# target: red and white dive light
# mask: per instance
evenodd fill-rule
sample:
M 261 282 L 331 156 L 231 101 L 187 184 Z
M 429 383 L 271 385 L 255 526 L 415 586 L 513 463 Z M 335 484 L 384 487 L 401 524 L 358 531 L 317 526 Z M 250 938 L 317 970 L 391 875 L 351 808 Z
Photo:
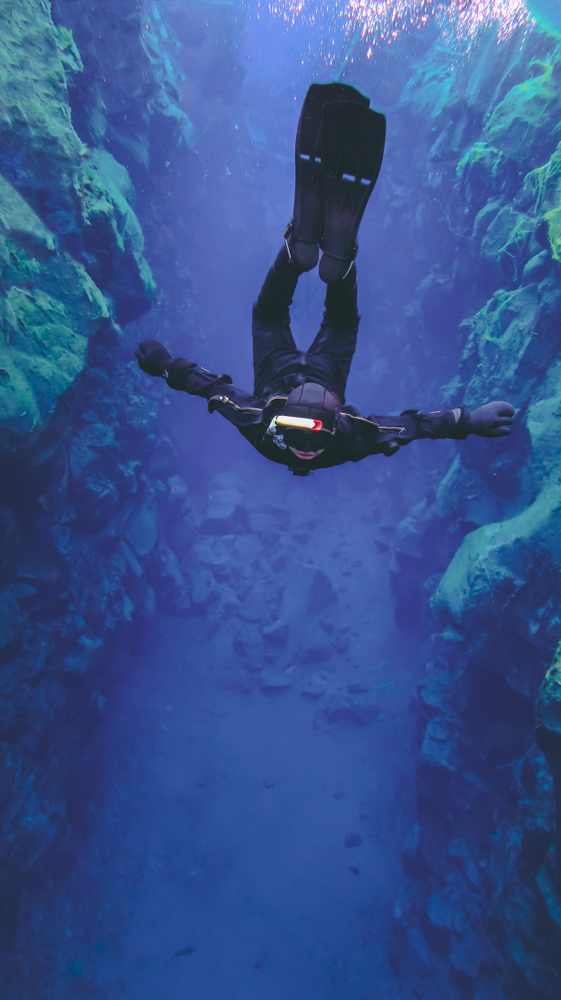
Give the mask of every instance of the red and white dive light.
M 323 428 L 323 423 L 320 419 L 302 418 L 290 416 L 279 415 L 274 418 L 272 422 L 278 427 L 283 427 L 311 431 L 321 431 Z

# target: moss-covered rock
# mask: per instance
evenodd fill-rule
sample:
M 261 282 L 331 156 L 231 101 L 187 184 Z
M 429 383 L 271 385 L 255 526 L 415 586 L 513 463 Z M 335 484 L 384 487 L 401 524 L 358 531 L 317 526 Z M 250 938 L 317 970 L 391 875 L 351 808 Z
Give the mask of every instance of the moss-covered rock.
M 97 283 L 115 302 L 118 322 L 125 323 L 142 315 L 155 297 L 156 288 L 150 268 L 143 256 L 144 238 L 140 224 L 131 206 L 134 202 L 135 192 L 126 169 L 105 149 L 93 150 L 84 165 L 77 188 L 80 198 L 84 220 L 83 239 L 86 253 L 93 258 L 90 271 Z
M 532 450 L 532 466 L 533 480 L 536 485 L 542 486 L 551 479 L 557 479 L 561 461 L 560 432 L 561 406 L 561 394 L 559 390 L 560 364 L 556 363 L 551 368 L 542 391 L 528 409 L 525 422 L 529 432 Z
M 44 428 L 60 397 L 69 387 L 83 369 L 89 335 L 110 322 L 110 303 L 88 275 L 85 268 L 57 249 L 57 239 L 15 189 L 0 175 L 0 278 L 2 285 L 0 304 L 0 446 L 4 448 L 13 446 L 32 431 L 38 432 Z
M 463 212 L 472 222 L 474 217 L 488 202 L 491 196 L 498 198 L 511 195 L 516 190 L 518 178 L 517 166 L 512 159 L 499 150 L 484 142 L 476 142 L 459 160 L 456 169 L 457 188 L 461 194 Z
M 39 433 L 45 426 L 59 399 L 84 368 L 88 338 L 115 317 L 122 325 L 147 311 L 155 296 L 155 285 L 144 255 L 144 236 L 133 209 L 134 190 L 127 172 L 106 150 L 88 150 L 73 128 L 68 100 L 67 77 L 82 71 L 81 59 L 69 29 L 53 25 L 48 4 L 42 0 L 20 0 L 16 3 L 0 4 L 0 269 L 2 284 L 0 299 L 0 420 L 1 448 L 11 447 L 31 432 Z
M 472 409 L 491 398 L 508 398 L 516 407 L 524 403 L 543 377 L 543 372 L 556 359 L 561 343 L 561 289 L 558 282 L 547 278 L 541 282 L 521 286 L 511 291 L 499 289 L 485 305 L 466 325 L 470 331 L 461 360 L 461 372 L 467 388 L 464 404 Z
M 194 148 L 196 131 L 182 108 L 180 92 L 184 79 L 173 58 L 178 43 L 160 12 L 159 4 L 145 3 L 140 0 L 105 0 L 102 6 L 93 6 L 90 0 L 52 0 L 54 20 L 71 28 L 80 50 L 85 69 L 84 74 L 75 80 L 73 97 L 78 131 L 86 143 L 94 145 L 108 143 L 119 159 L 145 179 L 147 172 L 165 167 L 171 148 Z
M 409 154 L 417 169 L 426 170 L 425 199 L 441 208 L 441 247 L 435 247 L 430 266 L 448 276 L 452 296 L 461 304 L 460 330 L 460 372 L 447 386 L 449 403 L 473 409 L 491 398 L 510 400 L 519 409 L 510 438 L 486 442 L 473 438 L 459 445 L 455 460 L 437 490 L 435 503 L 418 504 L 400 524 L 394 539 L 394 588 L 408 622 L 416 590 L 437 591 L 431 604 L 445 631 L 428 639 L 421 654 L 427 665 L 427 678 L 418 691 L 421 736 L 416 773 L 419 824 L 414 849 L 405 855 L 406 872 L 412 875 L 411 901 L 396 935 L 398 963 L 411 942 L 410 988 L 429 999 L 435 992 L 455 998 L 472 989 L 467 980 L 477 978 L 474 996 L 559 997 L 559 944 L 561 881 L 555 887 L 549 849 L 554 835 L 553 773 L 557 787 L 558 832 L 561 828 L 561 692 L 559 653 L 542 689 L 538 711 L 538 741 L 551 767 L 533 742 L 535 704 L 541 679 L 561 635 L 560 587 L 561 553 L 560 423 L 561 261 L 561 51 L 558 38 L 532 29 L 492 48 L 490 31 L 475 44 L 468 59 L 453 60 L 438 43 L 416 68 L 403 96 L 409 135 L 419 135 Z M 434 964 L 447 955 L 434 981 L 421 985 L 426 954 L 412 943 L 412 928 L 425 938 Z M 437 354 L 444 339 L 440 324 L 435 339 L 420 308 L 415 314 L 415 334 Z M 454 920 L 468 901 L 478 904 L 485 899 L 484 909 L 469 915 L 455 956 Z M 453 905 L 447 906 L 447 891 L 461 871 L 461 883 Z M 466 533 L 454 554 L 452 528 Z M 555 0 L 535 0 L 537 6 L 561 7 Z M 445 980 L 450 966 L 465 978 Z M 422 580 L 413 570 L 422 564 Z
M 471 533 L 465 538 L 441 580 L 432 603 L 435 614 L 446 623 L 450 622 L 466 630 L 478 631 L 492 627 L 503 615 L 528 582 L 532 572 L 546 572 L 552 561 L 555 567 L 561 565 L 561 486 L 550 485 L 540 493 L 535 502 L 514 518 L 498 523 L 488 524 Z M 527 636 L 538 630 L 531 597 L 517 615 L 517 622 L 521 632 Z M 560 630 L 558 621 L 554 632 Z
M 46 216 L 57 213 L 59 223 L 55 229 L 74 227 L 74 180 L 80 169 L 80 159 L 88 152 L 73 128 L 68 100 L 66 73 L 70 61 L 79 69 L 78 59 L 67 33 L 62 37 L 52 22 L 49 4 L 44 0 L 20 0 L 0 5 L 0 90 L 2 97 L 0 112 L 0 169 L 17 187 L 25 189 L 35 204 L 43 204 Z
M 536 713 L 536 721 L 538 729 L 543 729 L 558 734 L 561 752 L 561 644 L 557 649 L 553 662 L 548 670 L 541 687 Z M 561 755 L 557 770 L 561 778 Z
M 535 229 L 535 223 L 534 219 L 514 209 L 511 205 L 507 204 L 501 208 L 494 216 L 481 242 L 481 256 L 485 261 L 498 265 L 502 273 L 510 280 L 521 276 L 526 257 L 527 248 Z
M 522 196 L 532 204 L 532 210 L 537 223 L 543 220 L 546 224 L 549 241 L 553 258 L 557 261 L 561 261 L 561 146 L 558 146 L 544 166 L 535 169 L 526 176 L 523 189 Z
M 493 111 L 484 130 L 485 137 L 492 144 L 517 162 L 526 163 L 552 149 L 559 140 L 561 129 L 558 118 L 558 108 L 561 95 L 561 58 L 551 61 L 533 60 L 529 66 L 529 78 L 513 87 Z
M 154 299 L 155 289 L 149 266 L 142 256 L 143 242 L 140 226 L 132 208 L 134 194 L 125 169 L 104 151 L 91 152 L 78 136 L 72 124 L 67 87 L 67 77 L 82 70 L 81 60 L 70 30 L 52 23 L 49 5 L 43 0 L 18 0 L 17 4 L 0 5 L 0 171 L 22 193 L 49 228 L 59 236 L 65 249 L 84 265 L 96 282 L 114 298 L 119 322 L 124 323 L 146 312 Z

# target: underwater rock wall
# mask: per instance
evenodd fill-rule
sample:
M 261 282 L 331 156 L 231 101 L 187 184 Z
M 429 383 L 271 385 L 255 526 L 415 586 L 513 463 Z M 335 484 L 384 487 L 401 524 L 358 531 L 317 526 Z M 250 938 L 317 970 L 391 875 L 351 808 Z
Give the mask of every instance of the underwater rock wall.
M 459 374 L 445 389 L 445 403 L 474 408 L 489 399 L 509 399 L 518 410 L 511 438 L 492 441 L 471 438 L 458 446 L 457 455 L 440 485 L 397 528 L 394 546 L 394 588 L 404 612 L 425 588 L 440 627 L 426 639 L 423 654 L 427 671 L 414 699 L 419 745 L 417 772 L 418 819 L 402 856 L 408 884 L 396 905 L 394 963 L 417 997 L 553 998 L 560 990 L 561 903 L 555 892 L 553 853 L 555 799 L 551 772 L 534 742 L 535 708 L 541 683 L 561 635 L 559 517 L 559 349 L 561 345 L 560 158 L 561 47 L 559 37 L 536 32 L 498 47 L 487 38 L 460 64 L 439 44 L 416 69 L 400 103 L 403 122 L 415 134 L 420 122 L 431 127 L 426 202 L 442 211 L 443 235 L 440 251 L 410 310 L 426 352 L 438 348 L 438 333 L 427 321 L 443 293 L 461 305 Z M 541 696 L 539 741 L 558 781 L 558 672 L 552 668 Z
M 173 58 L 178 45 L 166 26 L 156 3 L 142 0 L 106 0 L 101 7 L 84 0 L 53 0 L 53 17 L 62 31 L 71 31 L 82 61 L 83 73 L 73 79 L 70 100 L 76 129 L 88 145 L 104 147 L 134 173 L 141 165 L 145 176 L 163 168 L 169 156 L 177 147 L 192 149 L 195 141 L 194 126 L 179 105 L 179 91 L 183 78 Z
M 174 40 L 153 3 L 72 0 L 42 0 L 0 2 L 2 341 L 0 367 L 2 437 L 6 467 L 1 496 L 2 561 L 0 649 L 4 816 L 1 845 L 2 943 L 10 945 L 21 897 L 40 880 L 72 869 L 77 837 L 104 796 L 91 747 L 107 679 L 128 667 L 135 623 L 159 606 L 179 614 L 190 608 L 216 622 L 216 647 L 232 646 L 232 662 L 220 682 L 242 692 L 278 690 L 293 659 L 310 669 L 300 693 L 314 701 L 330 691 L 321 666 L 336 656 L 361 666 L 358 631 L 350 634 L 343 596 L 348 567 L 341 538 L 330 555 L 342 569 L 294 562 L 316 524 L 312 503 L 303 503 L 288 543 L 278 546 L 288 526 L 278 505 L 244 494 L 243 484 L 227 475 L 213 481 L 204 525 L 193 512 L 187 488 L 175 474 L 174 445 L 156 429 L 162 388 L 136 372 L 125 324 L 140 317 L 142 330 L 171 341 L 180 324 L 193 339 L 193 293 L 178 242 L 170 165 L 184 164 L 196 136 L 176 97 L 185 81 L 173 63 Z M 398 526 L 393 547 L 393 577 L 404 620 L 431 595 L 441 631 L 427 615 L 426 674 L 413 704 L 419 728 L 418 819 L 402 857 L 409 884 L 396 906 L 394 964 L 415 997 L 552 998 L 559 994 L 557 963 L 560 920 L 551 855 L 554 812 L 552 776 L 532 740 L 538 687 L 561 635 L 557 613 L 559 584 L 557 444 L 560 226 L 558 124 L 561 54 L 553 38 L 535 34 L 500 47 L 489 39 L 460 67 L 445 49 L 432 49 L 400 101 L 401 128 L 417 138 L 409 168 L 428 175 L 424 198 L 409 215 L 411 179 L 393 187 L 387 226 L 409 237 L 421 283 L 399 334 L 405 400 L 419 398 L 419 372 L 431 368 L 422 396 L 469 407 L 500 394 L 520 408 L 515 432 L 506 442 L 464 441 L 444 480 Z M 318 722 L 363 725 L 379 718 L 379 706 L 359 683 L 328 695 Z M 193 25 L 193 87 L 200 103 L 217 101 L 216 82 L 206 50 L 198 81 Z M 558 674 L 553 668 L 542 691 L 541 729 L 556 732 Z M 389 539 L 394 524 L 379 527 L 388 504 L 373 495 L 360 523 Z M 144 231 L 162 302 L 156 331 L 147 312 L 156 290 L 144 257 Z M 300 635 L 284 626 L 298 603 L 307 610 L 308 624 Z M 283 573 L 300 575 L 290 603 L 282 604 Z M 439 222 L 442 239 L 427 252 L 423 236 Z M 455 352 L 460 371 L 441 394 L 442 372 L 455 370 Z M 184 290 L 180 311 L 170 291 L 179 280 Z M 540 734 L 540 745 L 552 761 L 555 744 Z M 230 99 L 235 102 L 239 76 L 232 67 Z M 222 612 L 234 607 L 237 615 L 222 626 Z
M 162 524 L 174 490 L 165 480 L 165 462 L 172 445 L 157 432 L 158 389 L 131 364 L 131 344 L 123 326 L 149 311 L 157 290 L 145 256 L 143 230 L 134 209 L 135 190 L 127 169 L 91 133 L 77 134 L 82 118 L 69 103 L 71 80 L 82 76 L 85 67 L 68 26 L 53 23 L 50 4 L 42 0 L 6 0 L 0 4 L 0 319 L 0 426 L 3 472 L 0 488 L 0 695 L 3 823 L 0 839 L 0 947 L 9 947 L 16 929 L 21 898 L 43 879 L 72 870 L 78 836 L 87 829 L 88 816 L 102 792 L 90 741 L 104 705 L 103 684 L 129 664 L 122 642 L 138 619 L 154 613 L 155 591 L 163 576 L 168 606 L 180 613 L 185 595 L 173 553 L 163 540 Z M 147 59 L 143 67 L 144 88 L 137 101 L 146 102 L 148 91 L 162 109 L 160 65 Z M 165 153 L 165 142 L 178 144 L 183 133 L 172 130 L 161 136 L 160 153 Z

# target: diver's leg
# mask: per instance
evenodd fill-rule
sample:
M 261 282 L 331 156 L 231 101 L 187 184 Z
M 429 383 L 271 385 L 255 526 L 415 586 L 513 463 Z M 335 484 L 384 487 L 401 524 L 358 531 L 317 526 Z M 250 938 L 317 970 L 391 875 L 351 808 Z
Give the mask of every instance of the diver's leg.
M 253 355 L 256 395 L 260 395 L 260 390 L 264 384 L 270 380 L 271 370 L 277 360 L 287 360 L 290 355 L 298 355 L 290 326 L 290 307 L 301 270 L 295 263 L 290 252 L 289 245 L 285 242 L 266 278 L 253 309 L 252 333 L 253 341 Z
M 370 100 L 348 84 L 336 82 L 327 84 L 312 84 L 309 88 L 303 104 L 298 124 L 295 147 L 295 189 L 293 218 L 290 225 L 293 256 L 303 271 L 313 270 L 318 260 L 318 244 L 323 234 L 326 209 L 325 184 L 322 166 L 322 122 L 325 105 L 335 106 L 342 102 L 359 104 L 367 109 Z
M 325 301 L 325 309 L 321 327 L 307 354 L 313 356 L 320 357 L 326 361 L 331 369 L 331 378 L 334 391 L 344 400 L 345 388 L 356 346 L 360 317 L 358 312 L 356 266 L 353 262 L 343 279 L 328 284 Z
M 356 238 L 362 217 L 380 171 L 384 150 L 386 130 L 386 118 L 362 103 L 344 100 L 337 103 L 327 103 L 323 108 L 321 131 L 321 164 L 325 188 L 325 220 L 321 245 L 323 253 L 319 269 L 320 278 L 327 283 L 342 280 L 356 254 Z

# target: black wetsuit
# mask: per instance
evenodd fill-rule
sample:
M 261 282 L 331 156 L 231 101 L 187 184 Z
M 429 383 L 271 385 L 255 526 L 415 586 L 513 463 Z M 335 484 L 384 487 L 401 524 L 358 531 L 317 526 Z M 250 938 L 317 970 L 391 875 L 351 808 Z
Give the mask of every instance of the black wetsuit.
M 207 399 L 210 412 L 217 410 L 238 428 L 244 437 L 266 458 L 302 473 L 339 465 L 349 461 L 357 462 L 370 455 L 383 454 L 389 456 L 414 439 L 465 438 L 467 434 L 466 412 L 462 409 L 425 415 L 418 411 L 406 411 L 397 417 L 371 415 L 366 418 L 355 407 L 345 404 L 345 388 L 355 350 L 359 323 L 355 266 L 343 281 L 328 285 L 321 328 L 307 353 L 298 351 L 291 332 L 289 311 L 299 275 L 290 264 L 287 249 L 283 248 L 269 272 L 253 309 L 254 395 L 234 386 L 228 375 L 216 375 L 182 358 L 175 359 L 168 367 L 168 385 Z M 294 388 L 309 382 L 317 383 L 336 395 L 340 401 L 336 431 L 327 449 L 312 460 L 299 459 L 289 448 L 279 449 L 267 431 L 273 417 L 281 410 L 288 395 Z

